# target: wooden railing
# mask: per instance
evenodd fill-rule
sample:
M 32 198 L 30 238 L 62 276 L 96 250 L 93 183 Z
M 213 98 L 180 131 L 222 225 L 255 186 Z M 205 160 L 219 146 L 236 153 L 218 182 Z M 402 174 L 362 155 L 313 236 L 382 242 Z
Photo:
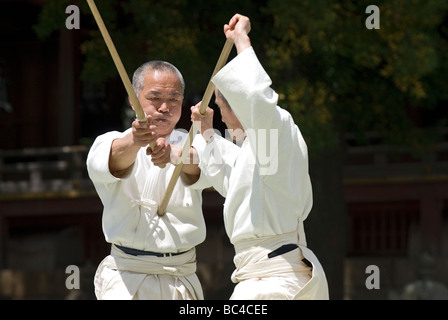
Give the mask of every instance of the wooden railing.
M 90 192 L 94 191 L 93 185 L 88 177 L 86 167 L 86 159 L 89 148 L 85 146 L 63 146 L 65 147 L 42 148 L 32 148 L 16 150 L 0 150 L 0 199 L 21 194 L 30 195 L 34 194 L 66 192 Z M 383 146 L 355 147 L 349 148 L 344 173 L 345 182 L 349 184 L 367 182 L 374 183 L 379 180 L 434 179 L 448 179 L 448 143 L 436 145 L 431 151 L 419 154 L 407 149 L 401 149 Z
M 344 178 L 346 183 L 351 184 L 363 183 L 394 182 L 441 180 L 448 180 L 448 143 L 440 143 L 424 151 L 418 151 L 407 148 L 402 148 L 387 146 L 378 146 L 352 147 L 348 149 L 347 158 L 344 170 Z
M 63 194 L 68 195 L 74 195 L 94 192 L 94 188 L 88 176 L 86 168 L 86 159 L 89 148 L 85 146 L 66 146 L 64 147 L 42 148 L 34 148 L 15 150 L 0 150 L 0 200 L 8 199 L 17 197 L 52 196 Z

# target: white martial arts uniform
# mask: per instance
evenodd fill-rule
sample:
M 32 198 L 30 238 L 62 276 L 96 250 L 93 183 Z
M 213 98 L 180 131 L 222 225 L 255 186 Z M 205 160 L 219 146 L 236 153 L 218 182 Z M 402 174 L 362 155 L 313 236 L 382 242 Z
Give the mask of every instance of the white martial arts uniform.
M 235 247 L 236 254 L 234 260 L 236 268 L 231 280 L 237 284 L 231 299 L 328 299 L 328 287 L 324 271 L 317 258 L 311 250 L 307 248 L 303 224 L 312 207 L 312 190 L 308 169 L 307 147 L 299 130 L 289 113 L 277 106 L 278 96 L 270 87 L 271 80 L 259 62 L 251 46 L 229 62 L 212 80 L 225 97 L 243 126 L 248 136 L 240 148 L 216 133 L 207 144 L 200 162 L 200 168 L 217 191 L 226 198 L 224 205 L 224 219 L 226 230 L 231 242 Z M 268 259 L 268 254 L 284 244 L 298 244 L 298 249 Z M 304 256 L 312 265 L 312 271 L 302 260 Z
M 109 157 L 112 141 L 127 134 L 131 129 L 124 132 L 109 132 L 98 137 L 90 149 L 87 161 L 88 173 L 104 206 L 103 217 L 103 230 L 106 241 L 113 244 L 111 253 L 100 265 L 95 276 L 95 291 L 98 299 L 203 299 L 202 289 L 196 274 L 196 263 L 195 246 L 203 242 L 206 235 L 205 223 L 202 212 L 202 190 L 187 188 L 180 178 L 175 186 L 164 216 L 160 217 L 157 213 L 157 204 L 161 203 L 175 166 L 168 164 L 162 169 L 152 164 L 150 157 L 146 155 L 146 148 L 140 149 L 130 174 L 123 178 L 116 178 L 109 172 Z M 161 253 L 183 253 L 178 255 L 165 257 L 145 256 L 126 254 L 114 245 L 140 250 Z M 183 146 L 187 135 L 184 131 L 174 130 L 167 139 L 171 144 Z M 200 157 L 206 141 L 198 134 L 193 143 Z M 197 183 L 201 183 L 201 177 Z

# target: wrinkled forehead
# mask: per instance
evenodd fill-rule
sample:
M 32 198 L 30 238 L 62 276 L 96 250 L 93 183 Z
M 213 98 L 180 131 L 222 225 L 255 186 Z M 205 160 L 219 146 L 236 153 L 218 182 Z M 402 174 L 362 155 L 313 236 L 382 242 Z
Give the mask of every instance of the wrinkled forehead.
M 179 78 L 175 73 L 167 71 L 157 71 L 149 70 L 146 74 L 144 79 L 143 92 L 151 92 L 155 94 L 166 94 L 170 95 L 183 96 L 183 91 L 182 84 Z

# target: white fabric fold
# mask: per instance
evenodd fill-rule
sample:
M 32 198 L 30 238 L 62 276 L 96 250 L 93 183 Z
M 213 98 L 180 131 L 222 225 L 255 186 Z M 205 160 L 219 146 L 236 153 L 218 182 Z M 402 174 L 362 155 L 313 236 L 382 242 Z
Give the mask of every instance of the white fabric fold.
M 182 254 L 164 257 L 146 256 L 135 256 L 127 254 L 112 245 L 111 254 L 104 259 L 99 266 L 95 276 L 95 293 L 98 299 L 184 299 L 188 300 L 195 299 L 204 299 L 203 294 L 199 280 L 196 274 L 196 252 L 194 248 Z
M 293 232 L 281 235 L 248 240 L 240 242 L 235 245 L 236 254 L 234 258 L 234 262 L 236 269 L 232 275 L 232 281 L 235 283 L 252 278 L 263 278 L 265 277 L 291 275 L 288 273 L 301 272 L 309 273 L 307 267 L 302 261 L 303 257 L 301 250 L 295 249 L 294 259 L 289 261 L 284 259 L 283 255 L 279 256 L 280 258 L 268 258 L 268 254 L 286 244 L 298 244 L 298 239 L 297 232 Z
M 329 297 L 325 274 L 317 258 L 312 251 L 300 243 L 297 231 L 285 234 L 242 241 L 235 245 L 236 254 L 234 260 L 236 268 L 231 277 L 232 281 L 237 284 L 231 299 L 313 299 L 327 300 Z M 272 258 L 268 258 L 268 254 L 286 244 L 297 244 L 299 248 Z M 305 257 L 312 266 L 308 266 L 303 260 Z

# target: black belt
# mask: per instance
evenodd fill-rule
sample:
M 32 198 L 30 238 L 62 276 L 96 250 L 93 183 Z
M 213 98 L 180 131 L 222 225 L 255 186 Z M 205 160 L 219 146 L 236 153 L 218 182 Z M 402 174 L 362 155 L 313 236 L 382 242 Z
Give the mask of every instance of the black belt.
M 146 251 L 130 248 L 121 246 L 114 244 L 115 246 L 127 254 L 135 256 L 139 256 L 143 255 L 161 257 L 166 257 L 175 256 L 186 253 L 188 251 L 176 253 L 162 253 Z
M 295 244 L 286 244 L 273 251 L 268 254 L 268 258 L 272 258 L 289 252 L 299 247 Z M 312 267 L 312 264 L 305 258 L 302 259 L 302 260 L 308 267 Z
M 286 244 L 273 251 L 268 254 L 268 258 L 272 258 L 286 253 L 298 248 L 298 245 L 296 244 Z

